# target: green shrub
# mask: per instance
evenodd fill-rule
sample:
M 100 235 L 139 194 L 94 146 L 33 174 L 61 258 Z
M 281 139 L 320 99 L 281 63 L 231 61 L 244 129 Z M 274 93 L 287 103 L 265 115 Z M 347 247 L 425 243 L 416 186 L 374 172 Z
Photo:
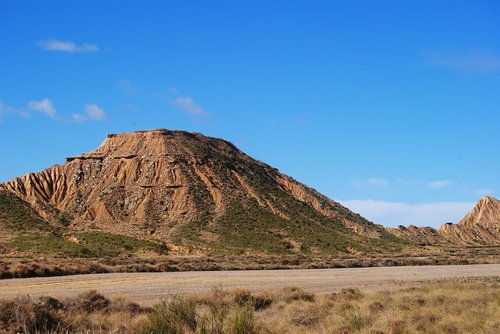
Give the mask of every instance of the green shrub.
M 60 212 L 58 216 L 57 215 L 57 220 L 61 226 L 67 227 L 71 224 L 72 220 L 72 218 L 70 214 L 66 212 Z
M 116 256 L 122 253 L 136 253 L 142 251 L 146 251 L 164 254 L 168 251 L 164 245 L 155 243 L 151 241 L 138 239 L 133 237 L 100 231 L 89 231 L 80 233 L 77 236 L 83 246 L 84 244 L 86 248 L 88 248 L 91 254 L 96 257 Z
M 253 310 L 247 307 L 245 308 L 241 308 L 238 310 L 236 312 L 230 320 L 229 333 L 234 334 L 253 334 L 259 332 L 259 327 L 255 319 Z
M 49 230 L 49 224 L 44 220 L 37 218 L 36 214 L 19 198 L 14 194 L 8 191 L 0 190 L 0 223 L 12 230 L 19 231 L 37 231 L 35 230 L 45 231 Z
M 199 324 L 196 312 L 196 305 L 193 303 L 182 298 L 176 298 L 170 301 L 165 301 L 155 306 L 154 311 L 149 316 L 149 323 L 143 326 L 139 331 L 140 333 L 149 334 L 165 334 L 190 333 L 196 332 Z

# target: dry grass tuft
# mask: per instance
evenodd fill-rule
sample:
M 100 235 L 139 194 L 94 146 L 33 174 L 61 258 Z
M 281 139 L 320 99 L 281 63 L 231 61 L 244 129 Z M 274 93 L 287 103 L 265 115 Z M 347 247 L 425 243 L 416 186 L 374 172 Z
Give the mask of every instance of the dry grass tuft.
M 111 301 L 95 291 L 90 291 L 80 296 L 63 301 L 50 297 L 44 297 L 34 300 L 29 297 L 20 297 L 10 300 L 0 300 L 0 333 L 47 334 L 68 333 L 107 333 L 113 331 L 117 333 L 134 333 L 131 329 L 138 320 L 143 318 L 145 313 L 151 311 L 136 304 L 128 302 L 122 298 Z
M 315 298 L 315 295 L 311 293 L 305 291 L 304 289 L 296 287 L 288 287 L 290 288 L 285 288 L 281 290 L 281 298 L 288 303 L 290 303 L 294 301 L 301 301 L 299 300 L 310 302 L 314 302 Z
M 79 310 L 89 313 L 92 312 L 107 310 L 107 309 L 111 301 L 95 290 L 91 290 L 78 296 L 74 302 L 72 306 Z
M 52 303 L 48 303 L 41 301 L 37 303 L 33 303 L 29 297 L 21 297 L 13 300 L 0 302 L 0 328 L 8 332 L 17 333 L 53 332 L 60 327 L 61 319 L 56 309 L 51 308 Z M 58 305 L 58 301 L 52 304 Z M 56 301 L 55 299 L 51 299 L 51 301 Z

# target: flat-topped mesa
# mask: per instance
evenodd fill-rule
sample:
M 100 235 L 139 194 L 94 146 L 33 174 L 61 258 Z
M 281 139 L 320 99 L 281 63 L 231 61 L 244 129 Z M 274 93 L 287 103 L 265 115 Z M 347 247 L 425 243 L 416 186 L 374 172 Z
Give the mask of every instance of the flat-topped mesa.
M 201 151 L 207 152 L 213 150 L 220 152 L 242 153 L 234 145 L 222 139 L 207 137 L 199 133 L 183 131 L 162 129 L 155 129 L 153 130 L 128 132 L 117 134 L 109 134 L 99 147 L 93 151 L 76 156 L 68 157 L 67 161 L 79 159 L 130 158 L 138 156 L 158 156 L 195 155 Z
M 184 252 L 204 252 L 224 245 L 231 251 L 244 249 L 248 252 L 274 251 L 285 247 L 285 252 L 301 252 L 326 253 L 334 251 L 344 252 L 348 250 L 385 249 L 388 244 L 399 244 L 381 228 L 314 190 L 281 173 L 276 169 L 245 154 L 228 141 L 191 132 L 157 129 L 109 135 L 95 151 L 68 158 L 64 165 L 56 165 L 39 172 L 29 174 L 1 184 L 0 189 L 8 190 L 30 205 L 41 217 L 58 226 L 61 217 L 71 217 L 67 227 L 77 230 L 96 228 L 113 233 L 164 240 Z M 253 239 L 258 244 L 249 244 Z

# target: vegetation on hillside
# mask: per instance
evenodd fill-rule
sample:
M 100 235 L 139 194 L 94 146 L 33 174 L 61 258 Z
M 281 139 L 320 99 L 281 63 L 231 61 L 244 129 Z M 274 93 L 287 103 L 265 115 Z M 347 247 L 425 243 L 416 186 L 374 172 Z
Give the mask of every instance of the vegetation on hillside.
M 44 220 L 37 217 L 34 211 L 31 210 L 26 203 L 22 202 L 15 194 L 7 191 L 0 191 L 0 225 L 8 229 L 16 231 L 39 230 L 47 231 L 50 230 L 49 224 Z
M 37 255 L 54 255 L 76 257 L 102 257 L 117 256 L 121 254 L 131 254 L 143 252 L 152 252 L 165 255 L 167 251 L 165 245 L 147 240 L 142 240 L 129 236 L 119 235 L 97 230 L 91 230 L 83 232 L 69 230 L 66 224 L 52 225 L 37 216 L 28 206 L 12 193 L 5 191 L 0 191 L 0 227 L 10 232 L 8 236 L 0 245 L 0 250 L 9 251 L 15 251 L 20 254 Z
M 24 254 L 41 255 L 45 254 L 75 257 L 89 257 L 93 258 L 117 256 L 121 254 L 131 254 L 143 252 L 153 252 L 159 254 L 167 254 L 167 249 L 164 245 L 150 241 L 137 239 L 129 236 L 120 235 L 99 231 L 75 232 L 66 236 L 55 234 L 26 233 L 22 234 L 3 244 L 8 249 L 13 249 Z
M 400 252 L 407 246 L 414 246 L 413 242 L 396 237 L 342 206 L 336 203 L 334 209 L 339 213 L 337 217 L 327 217 L 316 210 L 310 205 L 299 200 L 279 186 L 274 178 L 263 171 L 271 167 L 264 167 L 248 157 L 237 157 L 206 149 L 198 152 L 202 161 L 208 160 L 212 170 L 223 171 L 233 170 L 246 177 L 249 184 L 263 201 L 271 205 L 284 214 L 286 218 L 277 214 L 268 207 L 260 205 L 254 198 L 249 198 L 246 193 L 235 192 L 233 198 L 222 213 L 215 213 L 215 204 L 203 181 L 187 167 L 183 167 L 183 173 L 188 177 L 190 195 L 197 208 L 198 215 L 196 219 L 178 227 L 174 234 L 174 241 L 179 244 L 188 245 L 198 249 L 207 250 L 211 254 L 314 254 L 345 254 L 349 252 L 365 253 L 388 252 Z M 357 234 L 343 226 L 342 219 L 347 219 L 363 226 L 369 231 L 373 231 L 379 237 L 370 237 Z M 330 207 L 332 203 L 326 203 L 327 198 L 317 192 L 316 197 L 325 207 Z M 220 173 L 219 178 L 230 177 L 225 173 Z M 207 233 L 212 237 L 206 238 Z M 228 178 L 227 183 L 232 183 Z

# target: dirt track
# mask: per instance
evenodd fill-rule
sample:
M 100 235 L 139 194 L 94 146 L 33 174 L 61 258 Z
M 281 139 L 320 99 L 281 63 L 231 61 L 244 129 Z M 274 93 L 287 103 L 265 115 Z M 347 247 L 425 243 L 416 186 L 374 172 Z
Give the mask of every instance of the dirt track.
M 41 278 L 15 279 L 0 281 L 0 298 L 9 298 L 18 295 L 29 295 L 33 297 L 48 295 L 58 298 L 62 298 L 76 295 L 91 289 L 95 289 L 109 296 L 125 296 L 134 301 L 144 304 L 152 304 L 163 298 L 174 294 L 187 292 L 193 293 L 206 291 L 217 285 L 226 288 L 242 287 L 254 290 L 277 289 L 287 286 L 298 286 L 310 291 L 319 292 L 331 292 L 347 287 L 357 287 L 361 289 L 370 291 L 395 288 L 413 283 L 417 281 L 461 277 L 500 276 L 500 264 L 480 265 L 434 266 L 390 267 L 335 269 L 232 271 L 190 272 L 142 273 L 99 274 Z

